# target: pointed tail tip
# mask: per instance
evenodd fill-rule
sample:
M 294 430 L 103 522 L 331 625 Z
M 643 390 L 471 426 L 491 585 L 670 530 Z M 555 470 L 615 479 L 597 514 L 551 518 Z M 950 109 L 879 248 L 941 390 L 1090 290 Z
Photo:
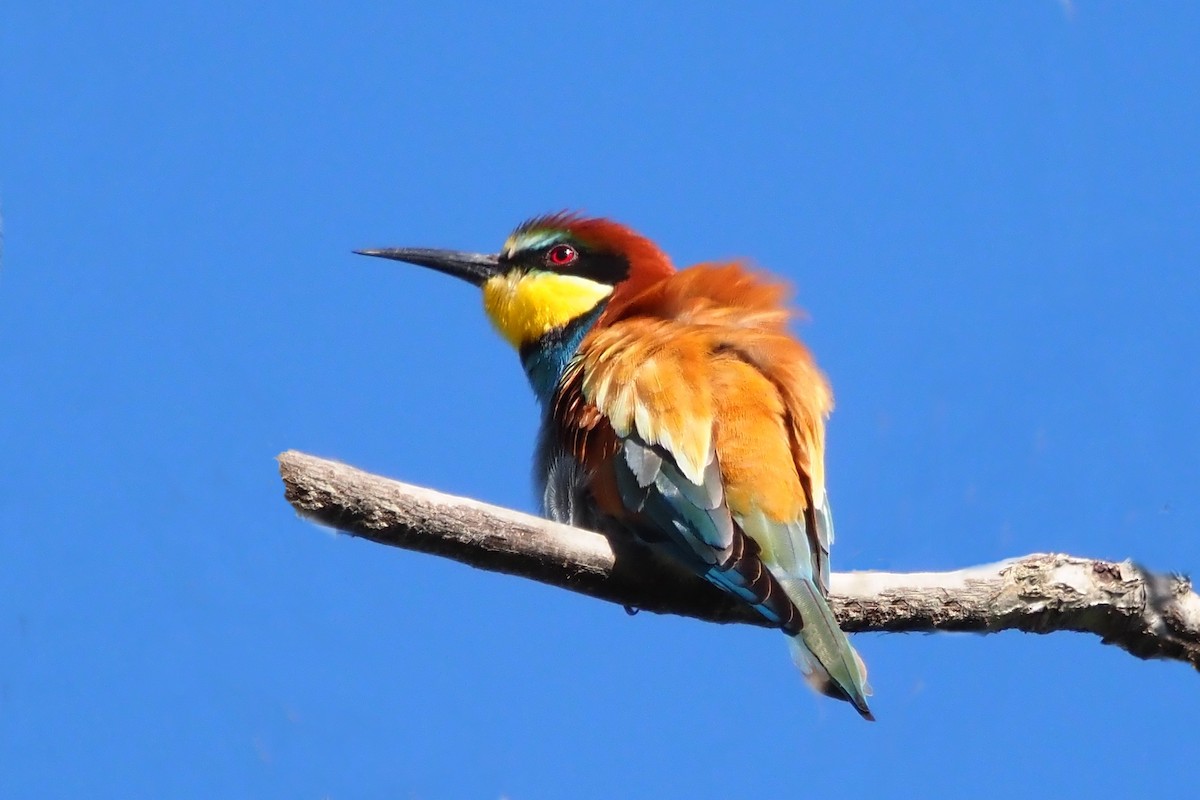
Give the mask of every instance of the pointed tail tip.
M 843 691 L 843 699 L 850 703 L 866 721 L 873 722 L 877 720 L 868 706 L 866 697 L 872 694 L 871 687 L 864 682 L 859 685 L 850 687 L 849 691 L 842 687 L 837 687 Z M 856 651 L 852 651 L 862 670 L 865 676 L 865 669 Z
M 811 578 L 785 583 L 785 589 L 799 611 L 805 625 L 798 634 L 789 637 L 789 646 L 793 660 L 812 689 L 830 697 L 850 703 L 866 721 L 874 721 L 875 717 L 868 707 L 867 698 L 872 692 L 867 680 L 866 665 L 839 626 L 824 596 Z
M 841 685 L 826 673 L 822 675 L 815 671 L 805 674 L 805 678 L 812 688 L 819 693 L 831 698 L 848 703 L 858 712 L 863 719 L 872 722 L 877 720 L 868 705 L 866 698 L 872 691 L 865 685 L 858 687 L 853 684 Z
M 824 692 L 827 696 L 847 702 L 857 711 L 864 720 L 872 722 L 877 720 L 867 704 L 866 695 L 870 694 L 869 688 L 865 692 L 851 691 L 831 681 Z

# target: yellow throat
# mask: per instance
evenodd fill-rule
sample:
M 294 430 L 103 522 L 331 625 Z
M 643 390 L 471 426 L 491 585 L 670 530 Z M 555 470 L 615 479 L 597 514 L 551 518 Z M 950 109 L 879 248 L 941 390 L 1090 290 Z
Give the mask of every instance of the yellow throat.
M 484 308 L 488 316 L 501 335 L 515 348 L 534 342 L 550 331 L 560 328 L 594 308 L 613 291 L 613 287 L 578 276 L 539 271 L 527 272 L 514 271 L 508 274 L 490 278 L 483 285 Z

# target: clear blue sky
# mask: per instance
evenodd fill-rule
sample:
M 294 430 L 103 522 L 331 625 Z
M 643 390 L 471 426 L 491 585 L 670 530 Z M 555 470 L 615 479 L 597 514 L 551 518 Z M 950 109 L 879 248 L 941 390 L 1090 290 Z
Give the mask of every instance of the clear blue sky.
M 283 500 L 273 456 L 295 447 L 454 493 L 533 511 L 528 472 L 536 410 L 515 358 L 489 329 L 470 288 L 421 270 L 350 255 L 352 247 L 411 244 L 493 250 L 523 217 L 568 207 L 614 216 L 658 239 L 680 263 L 743 255 L 789 278 L 812 320 L 800 327 L 836 386 L 828 459 L 838 530 L 835 569 L 950 569 L 1043 550 L 1138 560 L 1158 570 L 1200 570 L 1200 11 L 1193 5 L 1040 2 L 999 4 L 779 4 L 734 12 L 688 4 L 614 4 L 585 11 L 566 4 L 295 4 L 273 12 L 227 3 L 6 4 L 0 25 L 0 208 L 5 222 L 0 311 L 0 797 L 593 798 L 632 797 L 947 797 L 1190 796 L 1200 739 L 1200 676 L 1179 663 L 1145 663 L 1085 635 L 874 635 L 855 638 L 871 668 L 877 724 L 807 692 L 778 634 L 640 614 L 553 589 L 331 534 L 297 519 Z

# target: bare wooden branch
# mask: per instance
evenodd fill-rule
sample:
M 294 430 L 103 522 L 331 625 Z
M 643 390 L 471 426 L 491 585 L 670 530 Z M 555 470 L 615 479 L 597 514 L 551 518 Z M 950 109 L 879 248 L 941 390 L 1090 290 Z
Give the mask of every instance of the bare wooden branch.
M 709 621 L 764 624 L 760 618 L 706 582 L 657 559 L 640 546 L 509 510 L 380 477 L 333 461 L 289 450 L 278 457 L 288 500 L 301 515 L 317 522 L 379 543 L 443 556 L 483 569 L 521 576 L 634 608 L 690 616 Z M 985 633 L 1012 629 L 1030 632 L 1074 631 L 1091 633 L 1139 657 L 1184 660 L 1200 670 L 1200 599 L 1184 576 L 1154 574 L 1129 561 L 1117 563 L 1057 554 L 1035 554 L 1013 560 L 951 572 L 927 573 L 842 572 L 832 576 L 832 600 L 839 623 L 849 632 L 881 631 L 894 632 L 959 631 Z

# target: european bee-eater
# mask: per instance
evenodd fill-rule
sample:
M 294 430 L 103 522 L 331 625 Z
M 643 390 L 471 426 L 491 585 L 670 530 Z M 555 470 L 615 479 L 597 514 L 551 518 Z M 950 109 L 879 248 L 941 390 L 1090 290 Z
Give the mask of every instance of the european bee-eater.
M 627 531 L 748 604 L 791 638 L 793 657 L 815 689 L 850 703 L 869 720 L 864 664 L 838 626 L 827 601 L 833 528 L 824 475 L 825 419 L 833 407 L 830 387 L 806 348 L 788 332 L 783 287 L 736 264 L 702 264 L 678 271 L 652 241 L 613 221 L 563 213 L 535 218 L 519 226 L 496 255 L 409 248 L 358 251 L 431 268 L 481 286 L 485 311 L 497 330 L 516 350 L 543 411 L 535 468 L 547 517 L 608 533 Z

